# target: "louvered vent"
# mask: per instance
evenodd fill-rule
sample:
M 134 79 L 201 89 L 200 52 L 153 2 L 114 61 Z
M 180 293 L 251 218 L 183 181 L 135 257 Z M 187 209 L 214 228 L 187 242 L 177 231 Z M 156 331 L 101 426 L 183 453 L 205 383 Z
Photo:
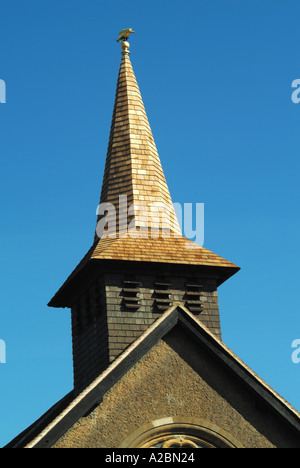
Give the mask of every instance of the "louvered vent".
M 141 305 L 139 295 L 139 287 L 140 283 L 138 281 L 132 280 L 124 280 L 123 283 L 122 295 L 123 297 L 123 303 L 126 308 L 131 310 L 135 310 L 139 309 Z
M 185 295 L 186 299 L 186 305 L 189 310 L 194 313 L 201 313 L 203 309 L 202 304 L 202 295 L 203 287 L 204 285 L 200 283 L 192 281 L 190 281 L 186 283 L 186 291 Z
M 172 292 L 170 289 L 172 285 L 168 282 L 164 281 L 158 281 L 154 283 L 154 288 L 155 286 L 154 293 L 155 305 L 158 310 L 163 311 L 167 310 L 172 304 Z

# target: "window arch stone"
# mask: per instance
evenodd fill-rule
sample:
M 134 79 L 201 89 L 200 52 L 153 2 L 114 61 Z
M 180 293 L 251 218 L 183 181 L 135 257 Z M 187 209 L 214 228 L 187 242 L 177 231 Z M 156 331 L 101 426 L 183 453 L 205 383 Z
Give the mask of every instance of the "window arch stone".
M 241 443 L 231 436 L 231 434 L 211 422 L 204 419 L 192 418 L 168 417 L 156 420 L 141 427 L 128 436 L 122 443 L 121 448 L 206 448 L 242 448 Z

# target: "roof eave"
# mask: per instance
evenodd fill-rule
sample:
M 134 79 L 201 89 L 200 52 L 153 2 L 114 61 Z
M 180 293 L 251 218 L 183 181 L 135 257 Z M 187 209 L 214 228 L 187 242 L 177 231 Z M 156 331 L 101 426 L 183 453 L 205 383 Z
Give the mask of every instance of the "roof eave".
M 134 269 L 138 271 L 140 269 L 151 269 L 161 271 L 162 267 L 173 271 L 190 273 L 191 274 L 208 274 L 216 279 L 218 287 L 239 271 L 241 267 L 235 266 L 204 265 L 200 264 L 189 264 L 179 263 L 181 264 L 158 262 L 145 262 L 124 260 L 104 259 L 93 258 L 88 260 L 81 268 L 76 268 L 66 281 L 53 297 L 48 304 L 49 307 L 60 308 L 71 308 L 79 294 L 98 276 L 106 272 L 110 272 L 116 270 L 122 270 L 125 266 L 130 264 L 130 270 Z

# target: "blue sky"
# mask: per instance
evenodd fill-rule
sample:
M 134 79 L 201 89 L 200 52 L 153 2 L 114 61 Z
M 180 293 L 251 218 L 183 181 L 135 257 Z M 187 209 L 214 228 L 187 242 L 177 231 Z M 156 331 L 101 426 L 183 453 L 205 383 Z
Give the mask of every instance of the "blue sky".
M 300 106 L 291 101 L 293 79 L 300 79 L 299 30 L 300 4 L 295 0 L 150 0 L 129 2 L 90 0 L 1 0 L 0 79 L 5 80 L 7 103 L 0 105 L 1 277 L 0 339 L 6 342 L 6 364 L 0 364 L 0 446 L 5 445 L 72 389 L 72 361 L 70 315 L 68 310 L 49 309 L 47 303 L 89 248 L 93 239 L 120 58 L 120 47 L 115 40 L 120 29 L 132 26 L 136 32 L 131 41 L 131 59 L 174 203 L 205 203 L 205 247 L 240 266 L 242 270 L 218 289 L 224 342 L 260 376 L 300 411 L 300 366 L 291 362 L 292 341 L 300 338 L 299 297 L 299 188 Z

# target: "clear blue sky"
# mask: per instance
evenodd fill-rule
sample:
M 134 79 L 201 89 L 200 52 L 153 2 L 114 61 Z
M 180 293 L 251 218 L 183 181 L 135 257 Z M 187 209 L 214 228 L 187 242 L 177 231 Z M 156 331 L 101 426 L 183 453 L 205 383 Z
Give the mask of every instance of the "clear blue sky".
M 299 189 L 300 105 L 291 103 L 292 81 L 300 77 L 300 3 L 296 0 L 147 0 L 143 1 L 59 0 L 1 0 L 0 79 L 6 80 L 7 104 L 0 104 L 1 278 L 0 338 L 6 342 L 7 364 L 0 364 L 0 446 L 5 445 L 72 389 L 72 365 L 70 311 L 47 308 L 47 303 L 89 248 L 93 238 L 120 59 L 120 47 L 115 40 L 120 29 L 132 26 L 136 32 L 131 41 L 131 58 L 167 180 L 174 202 L 205 203 L 205 247 L 241 266 L 241 271 L 219 288 L 223 341 L 263 379 L 300 411 L 300 365 L 291 363 L 292 341 L 300 338 L 299 297 Z

